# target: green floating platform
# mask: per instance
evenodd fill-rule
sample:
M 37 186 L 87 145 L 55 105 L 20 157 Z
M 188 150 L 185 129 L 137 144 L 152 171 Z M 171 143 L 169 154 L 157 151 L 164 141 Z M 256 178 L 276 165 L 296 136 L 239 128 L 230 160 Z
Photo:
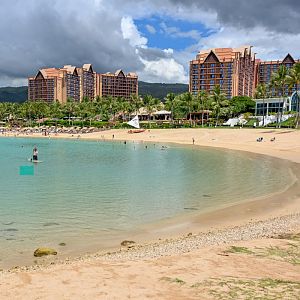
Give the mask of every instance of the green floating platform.
M 33 176 L 34 174 L 34 166 L 20 166 L 19 173 L 22 176 Z

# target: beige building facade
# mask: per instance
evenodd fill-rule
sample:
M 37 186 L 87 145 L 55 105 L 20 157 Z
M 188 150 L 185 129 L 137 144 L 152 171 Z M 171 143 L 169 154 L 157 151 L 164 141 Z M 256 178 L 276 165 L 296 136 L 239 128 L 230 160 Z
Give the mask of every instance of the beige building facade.
M 118 70 L 114 73 L 97 74 L 96 84 L 97 88 L 97 92 L 98 96 L 102 97 L 106 97 L 110 96 L 116 98 L 121 97 L 129 100 L 132 95 L 138 96 L 138 77 L 136 73 L 131 73 L 125 74 L 122 70 Z
M 227 98 L 243 95 L 252 96 L 254 91 L 255 75 L 255 55 L 252 51 L 252 46 L 243 46 L 239 48 L 217 48 L 200 51 L 197 55 L 195 60 L 190 61 L 190 75 L 189 90 L 192 94 L 196 94 L 203 90 L 211 93 L 215 85 L 220 85 L 222 92 L 226 94 Z
M 121 69 L 114 73 L 97 74 L 93 69 L 92 64 L 85 64 L 81 67 L 77 67 L 70 65 L 66 65 L 62 68 L 47 68 L 39 70 L 36 76 L 28 78 L 28 99 L 34 101 L 44 101 L 50 103 L 58 100 L 61 103 L 66 103 L 70 99 L 76 102 L 87 100 L 93 101 L 97 96 L 102 97 L 112 96 L 113 97 L 121 97 L 129 100 L 132 95 L 138 95 L 138 76 L 134 73 L 125 74 Z

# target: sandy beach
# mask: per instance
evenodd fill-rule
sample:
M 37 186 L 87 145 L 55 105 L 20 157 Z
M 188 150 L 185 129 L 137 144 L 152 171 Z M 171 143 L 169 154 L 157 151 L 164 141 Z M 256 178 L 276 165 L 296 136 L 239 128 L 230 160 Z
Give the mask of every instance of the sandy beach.
M 34 266 L 5 270 L 0 273 L 0 299 L 228 299 L 252 299 L 255 295 L 267 299 L 299 299 L 300 287 L 300 131 L 288 129 L 275 130 L 265 129 L 172 129 L 168 130 L 152 130 L 130 135 L 126 130 L 111 130 L 76 136 L 61 134 L 49 138 L 64 138 L 156 143 L 168 146 L 172 143 L 183 144 L 189 147 L 211 147 L 242 151 L 278 158 L 278 167 L 290 167 L 294 180 L 285 191 L 277 191 L 272 195 L 228 207 L 202 215 L 191 215 L 188 220 L 185 218 L 162 222 L 152 226 L 146 239 L 141 236 L 133 236 L 127 238 L 137 242 L 107 254 L 97 253 L 52 264 L 50 259 L 43 259 Z M 27 137 L 42 137 L 38 133 Z M 262 142 L 255 141 L 260 137 L 264 137 Z

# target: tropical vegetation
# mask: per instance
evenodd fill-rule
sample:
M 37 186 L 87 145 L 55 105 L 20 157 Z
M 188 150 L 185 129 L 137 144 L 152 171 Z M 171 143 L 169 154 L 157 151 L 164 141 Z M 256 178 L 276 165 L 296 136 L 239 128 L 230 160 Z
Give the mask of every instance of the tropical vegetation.
M 95 126 L 99 127 L 106 126 L 119 126 L 126 123 L 132 116 L 137 114 L 142 111 L 146 118 L 144 126 L 150 128 L 156 128 L 157 124 L 152 121 L 154 112 L 160 110 L 166 110 L 171 111 L 170 122 L 165 122 L 161 121 L 157 123 L 164 123 L 164 127 L 175 127 L 185 126 L 189 127 L 198 126 L 218 126 L 231 117 L 235 117 L 243 113 L 253 114 L 255 105 L 254 101 L 248 97 L 234 97 L 229 100 L 221 90 L 220 86 L 215 86 L 210 95 L 204 91 L 199 92 L 196 96 L 188 92 L 177 95 L 170 93 L 165 97 L 164 103 L 151 95 L 146 95 L 142 97 L 134 95 L 129 99 L 108 97 L 97 97 L 94 102 L 84 98 L 81 102 L 76 102 L 69 98 L 66 103 L 62 104 L 58 102 L 48 103 L 41 101 L 27 101 L 23 103 L 12 103 L 6 102 L 0 103 L 0 121 L 12 125 L 35 126 L 41 124 L 50 124 L 68 126 Z M 199 117 L 195 118 L 195 112 Z M 206 111 L 206 119 L 204 116 Z
M 259 84 L 256 89 L 255 98 L 259 99 L 263 99 L 263 107 L 265 107 L 265 99 L 273 96 L 274 95 L 278 95 L 282 98 L 281 109 L 278 110 L 277 115 L 277 125 L 279 128 L 283 125 L 292 122 L 283 122 L 282 118 L 284 101 L 286 101 L 287 95 L 291 95 L 293 90 L 295 90 L 297 95 L 296 99 L 297 99 L 295 115 L 294 122 L 294 127 L 298 129 L 300 118 L 300 102 L 299 100 L 300 96 L 299 92 L 300 80 L 300 63 L 295 63 L 292 68 L 288 68 L 284 65 L 281 65 L 276 71 L 271 74 L 271 79 L 268 85 L 263 84 Z M 265 112 L 265 109 L 262 110 Z M 263 120 L 264 123 L 264 117 Z

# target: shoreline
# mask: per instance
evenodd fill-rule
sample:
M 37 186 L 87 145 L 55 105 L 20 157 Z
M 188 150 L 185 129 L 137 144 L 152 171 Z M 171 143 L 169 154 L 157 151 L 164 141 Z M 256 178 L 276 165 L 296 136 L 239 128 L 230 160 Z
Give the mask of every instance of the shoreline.
M 215 230 L 230 228 L 237 225 L 242 226 L 253 221 L 265 221 L 269 219 L 289 215 L 296 212 L 300 212 L 300 207 L 296 204 L 297 200 L 295 196 L 300 188 L 300 150 L 297 162 L 281 158 L 278 162 L 280 168 L 289 167 L 292 180 L 286 187 L 272 193 L 252 198 L 246 198 L 240 201 L 222 205 L 215 208 L 210 208 L 200 212 L 199 211 L 191 212 L 187 211 L 175 216 L 157 221 L 139 225 L 137 230 L 132 230 L 127 233 L 128 238 L 137 240 L 142 243 L 146 243 L 150 241 L 155 243 L 159 239 L 177 238 L 190 232 L 202 232 L 209 231 L 213 228 Z M 270 156 L 269 154 L 261 153 L 245 150 L 235 149 L 235 147 L 213 147 L 216 145 L 191 145 L 184 141 L 177 142 L 164 139 L 152 139 L 152 135 L 156 130 L 150 132 L 143 133 L 142 139 L 133 139 L 133 134 L 128 134 L 126 130 L 120 130 L 107 131 L 105 136 L 102 131 L 97 133 L 87 134 L 78 139 L 84 141 L 93 141 L 116 142 L 127 140 L 136 143 L 148 143 L 152 142 L 162 144 L 173 145 L 178 147 L 213 148 L 222 151 L 236 151 L 245 153 L 254 159 L 262 159 L 270 157 L 274 160 L 276 156 Z M 41 134 L 10 136 L 12 138 L 38 138 L 49 139 Z M 54 139 L 79 140 L 71 134 L 60 134 L 62 135 L 49 138 Z M 95 243 L 93 246 L 84 248 L 87 253 L 96 253 L 100 250 Z M 81 255 L 75 250 L 71 250 L 68 255 L 76 256 Z M 107 246 L 101 250 L 108 249 L 113 251 L 117 249 L 116 246 Z M 164 129 L 159 131 L 176 131 L 179 129 Z M 114 139 L 109 139 L 108 134 L 114 134 Z M 279 135 L 283 132 L 289 132 L 292 130 L 280 130 Z M 192 129 L 194 131 L 202 132 L 202 129 Z M 210 129 L 204 131 L 218 131 L 218 129 Z M 220 129 L 227 132 L 233 129 Z M 190 129 L 186 129 L 182 131 L 190 131 Z M 286 199 L 282 201 L 283 196 Z M 294 132 L 300 133 L 299 130 Z M 151 141 L 149 141 L 149 133 Z M 254 130 L 250 129 L 251 133 Z
M 171 131 L 174 136 L 167 138 L 154 136 L 160 134 L 160 130 L 152 130 L 148 133 L 138 136 L 130 136 L 123 130 L 112 130 L 105 132 L 95 133 L 80 137 L 81 140 L 101 140 L 103 135 L 106 141 L 131 141 L 180 144 L 197 148 L 197 146 L 221 148 L 246 152 L 269 156 L 275 158 L 280 158 L 279 164 L 283 167 L 287 164 L 292 168 L 295 176 L 294 181 L 287 189 L 255 199 L 249 199 L 242 203 L 234 204 L 200 216 L 196 213 L 189 214 L 190 221 L 187 227 L 184 227 L 186 217 L 176 219 L 181 222 L 177 227 L 173 220 L 162 220 L 164 227 L 156 223 L 151 229 L 156 237 L 159 235 L 161 240 L 146 240 L 129 248 L 125 247 L 112 253 L 97 252 L 54 262 L 47 259 L 45 264 L 2 271 L 2 275 L 22 274 L 43 272 L 47 270 L 53 270 L 53 272 L 59 272 L 70 268 L 84 268 L 88 265 L 105 264 L 106 268 L 112 263 L 124 263 L 128 264 L 131 260 L 144 266 L 150 261 L 157 260 L 162 264 L 171 257 L 176 258 L 180 261 L 181 256 L 188 253 L 192 257 L 210 247 L 216 248 L 222 246 L 245 241 L 249 243 L 254 239 L 258 244 L 265 240 L 289 232 L 295 232 L 300 230 L 299 184 L 300 178 L 300 131 L 290 130 L 281 130 L 265 133 L 267 130 L 245 130 L 252 131 L 252 135 L 243 143 L 237 137 L 237 142 L 227 141 L 220 141 L 220 131 L 231 132 L 233 136 L 236 131 L 242 133 L 245 129 L 237 130 L 233 129 L 211 129 L 207 130 L 195 129 L 203 136 L 195 138 L 196 146 L 191 145 L 190 137 L 196 135 L 195 130 L 187 132 L 191 129 L 184 130 L 176 129 L 174 135 L 174 130 L 164 130 L 163 135 L 167 135 Z M 267 134 L 278 135 L 284 136 L 283 132 L 287 134 L 293 133 L 292 145 L 286 143 L 286 136 L 282 142 L 275 144 L 267 143 L 263 144 L 249 141 L 254 135 Z M 78 139 L 74 137 L 60 135 L 62 136 L 52 138 L 59 138 Z M 177 130 L 181 130 L 181 136 L 176 143 Z M 115 139 L 108 138 L 114 133 Z M 206 141 L 200 142 L 204 135 Z M 138 235 L 131 238 L 138 240 Z M 31 138 L 34 136 L 18 136 Z
M 21 272 L 46 270 L 53 267 L 63 267 L 67 265 L 75 265 L 78 263 L 87 263 L 94 260 L 101 261 L 121 262 L 126 261 L 139 261 L 157 259 L 169 256 L 184 254 L 204 248 L 212 246 L 228 245 L 233 242 L 248 241 L 266 238 L 270 238 L 275 239 L 284 234 L 293 233 L 295 229 L 300 231 L 300 213 L 293 213 L 254 222 L 248 222 L 242 225 L 235 225 L 228 227 L 195 233 L 191 233 L 161 240 L 141 243 L 136 243 L 126 246 L 121 246 L 117 249 L 113 249 L 110 251 L 99 251 L 74 257 L 70 257 L 54 261 L 45 259 L 43 263 L 34 265 L 22 266 L 18 266 L 8 269 L 0 270 L 0 274 L 20 273 Z

